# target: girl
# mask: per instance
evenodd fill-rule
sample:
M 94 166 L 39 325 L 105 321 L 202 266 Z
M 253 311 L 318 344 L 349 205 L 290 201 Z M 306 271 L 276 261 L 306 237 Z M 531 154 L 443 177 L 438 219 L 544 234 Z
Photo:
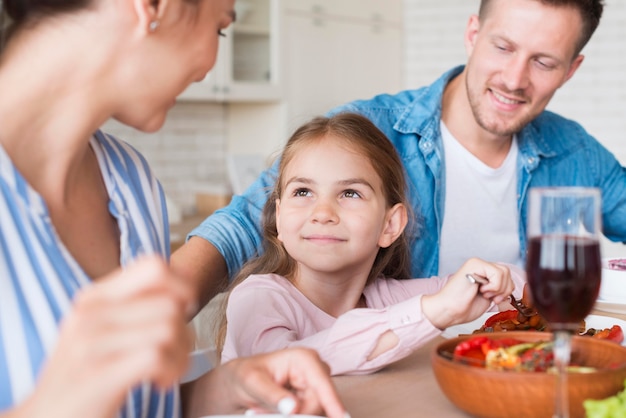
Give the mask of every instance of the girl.
M 288 142 L 282 155 L 276 187 L 264 209 L 265 253 L 244 267 L 235 282 L 229 297 L 218 338 L 218 348 L 222 349 L 222 361 L 291 346 L 304 346 L 315 348 L 329 365 L 333 374 L 371 373 L 407 355 L 451 325 L 471 321 L 510 295 L 514 288 L 521 297 L 524 273 L 512 266 L 514 285 L 508 266 L 470 259 L 452 276 L 422 280 L 409 280 L 409 269 L 406 229 L 409 217 L 405 196 L 406 185 L 401 162 L 391 143 L 368 119 L 355 114 L 345 113 L 329 118 L 317 118 L 297 130 Z M 488 284 L 478 285 L 465 277 L 469 272 L 489 278 Z

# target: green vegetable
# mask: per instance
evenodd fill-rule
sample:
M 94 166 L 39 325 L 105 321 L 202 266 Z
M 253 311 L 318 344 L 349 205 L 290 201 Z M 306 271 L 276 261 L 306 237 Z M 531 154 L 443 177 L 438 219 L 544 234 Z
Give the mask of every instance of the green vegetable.
M 626 418 L 626 388 L 614 396 L 601 400 L 585 400 L 583 403 L 586 413 L 587 418 Z M 626 387 L 626 381 L 624 383 Z

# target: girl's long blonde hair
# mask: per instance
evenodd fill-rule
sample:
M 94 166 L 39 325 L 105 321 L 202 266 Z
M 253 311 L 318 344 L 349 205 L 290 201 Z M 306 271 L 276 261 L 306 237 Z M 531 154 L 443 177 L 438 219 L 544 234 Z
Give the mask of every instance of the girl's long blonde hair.
M 285 169 L 299 151 L 306 146 L 328 136 L 341 139 L 353 150 L 366 157 L 382 181 L 384 197 L 389 208 L 400 202 L 410 211 L 410 207 L 406 197 L 406 183 L 403 165 L 393 145 L 383 133 L 368 119 L 356 113 L 341 113 L 331 117 L 318 117 L 298 128 L 285 145 L 278 168 L 278 176 L 273 190 L 264 206 L 262 223 L 263 235 L 263 251 L 261 255 L 247 262 L 238 273 L 229 288 L 229 292 L 246 278 L 253 274 L 277 274 L 290 279 L 294 277 L 298 264 L 287 252 L 278 237 L 276 225 L 276 200 L 282 195 Z M 406 229 L 388 248 L 380 248 L 368 278 L 368 284 L 381 275 L 396 279 L 410 279 L 410 253 Z M 219 310 L 216 337 L 218 353 L 222 352 L 227 328 L 226 314 L 227 296 Z M 409 219 L 413 218 L 409 211 Z

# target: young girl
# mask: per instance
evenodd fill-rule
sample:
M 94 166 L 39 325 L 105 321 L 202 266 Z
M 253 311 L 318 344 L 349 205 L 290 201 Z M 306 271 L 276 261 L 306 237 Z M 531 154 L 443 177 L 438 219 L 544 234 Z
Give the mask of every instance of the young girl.
M 406 184 L 401 162 L 389 140 L 368 119 L 355 114 L 343 113 L 330 118 L 317 118 L 296 131 L 285 147 L 275 188 L 264 210 L 264 253 L 242 269 L 229 296 L 217 346 L 222 349 L 222 360 L 293 346 L 313 347 L 329 365 L 333 374 L 370 373 L 406 356 L 450 325 L 471 321 L 485 312 L 491 305 L 502 302 L 516 288 L 516 296 L 522 296 L 523 273 L 511 266 L 516 284 L 512 281 L 509 267 L 473 259 L 466 262 L 458 272 L 448 277 L 419 280 L 398 280 L 409 278 L 409 260 L 405 228 L 409 218 L 405 197 Z M 471 273 L 489 278 L 488 284 L 477 285 L 466 278 Z

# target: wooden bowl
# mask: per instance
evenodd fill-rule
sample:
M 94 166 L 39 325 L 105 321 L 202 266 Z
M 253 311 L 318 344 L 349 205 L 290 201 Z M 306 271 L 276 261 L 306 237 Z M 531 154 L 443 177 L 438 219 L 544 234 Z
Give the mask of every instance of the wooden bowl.
M 442 391 L 457 407 L 475 417 L 494 418 L 544 417 L 551 418 L 554 410 L 556 376 L 550 373 L 536 372 L 493 371 L 452 361 L 450 355 L 446 356 L 442 352 L 452 353 L 456 345 L 473 336 L 469 335 L 450 339 L 437 346 L 432 353 L 432 365 L 435 376 Z M 626 348 L 613 342 L 587 337 L 575 336 L 572 341 L 572 361 L 579 365 L 598 368 L 598 371 L 590 373 L 568 373 L 568 381 L 570 412 L 572 418 L 585 416 L 582 402 L 587 399 L 602 399 L 614 395 L 624 388 L 624 382 L 626 378 Z M 490 339 L 514 338 L 524 341 L 532 341 L 551 340 L 552 334 L 544 332 L 515 331 L 489 334 Z

